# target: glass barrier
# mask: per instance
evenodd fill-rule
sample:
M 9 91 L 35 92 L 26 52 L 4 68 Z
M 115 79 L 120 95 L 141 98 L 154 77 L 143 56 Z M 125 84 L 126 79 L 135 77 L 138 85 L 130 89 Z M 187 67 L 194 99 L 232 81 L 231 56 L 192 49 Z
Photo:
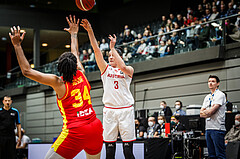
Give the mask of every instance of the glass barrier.
M 240 29 L 239 19 L 236 18 L 240 15 L 234 15 L 226 18 L 221 18 L 221 19 L 208 22 L 202 21 L 196 21 L 191 23 L 190 26 L 181 29 L 169 30 L 169 27 L 164 28 L 160 28 L 156 31 L 156 35 L 150 36 L 147 29 L 144 31 L 145 33 L 143 37 L 137 38 L 133 41 L 128 43 L 124 43 L 115 47 L 122 49 L 123 55 L 123 60 L 128 64 L 132 64 L 138 62 L 160 58 L 163 58 L 167 56 L 172 56 L 177 54 L 181 54 L 196 50 L 208 48 L 220 45 L 224 46 L 226 44 L 240 41 L 239 33 Z M 9 73 L 5 76 L 0 76 L 0 89 L 9 89 L 19 87 L 36 85 L 40 83 L 38 83 L 24 77 L 23 77 L 21 72 L 17 72 L 15 73 Z M 58 75 L 57 66 L 57 61 L 53 61 L 36 69 L 40 71 L 46 73 L 52 73 Z M 95 61 L 85 61 L 83 64 L 86 72 L 87 73 L 99 70 Z M 105 60 L 108 61 L 108 56 L 109 50 L 102 51 Z M 122 39 L 118 37 L 118 41 Z

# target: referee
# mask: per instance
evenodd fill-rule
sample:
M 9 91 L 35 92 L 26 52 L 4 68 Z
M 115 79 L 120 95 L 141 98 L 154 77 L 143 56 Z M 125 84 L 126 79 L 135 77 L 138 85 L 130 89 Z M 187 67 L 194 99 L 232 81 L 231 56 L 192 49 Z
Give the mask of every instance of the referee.
M 0 109 L 0 158 L 3 159 L 15 159 L 16 157 L 16 140 L 14 130 L 16 125 L 17 127 L 17 132 L 19 136 L 19 139 L 17 140 L 17 144 L 20 145 L 22 136 L 21 135 L 21 129 L 20 118 L 18 110 L 12 107 L 11 106 L 12 102 L 11 97 L 6 95 L 3 99 L 3 105 L 5 105 L 1 108 Z

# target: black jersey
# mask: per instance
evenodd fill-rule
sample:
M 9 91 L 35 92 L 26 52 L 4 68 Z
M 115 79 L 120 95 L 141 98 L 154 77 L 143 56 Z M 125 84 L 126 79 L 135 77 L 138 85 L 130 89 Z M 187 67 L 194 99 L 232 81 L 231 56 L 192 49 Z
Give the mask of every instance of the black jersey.
M 5 110 L 2 106 L 2 108 L 0 108 L 0 135 L 3 136 L 8 136 L 15 135 L 14 132 L 14 130 L 16 126 L 16 124 L 20 124 L 20 120 L 19 111 L 15 108 L 11 107 L 9 110 Z

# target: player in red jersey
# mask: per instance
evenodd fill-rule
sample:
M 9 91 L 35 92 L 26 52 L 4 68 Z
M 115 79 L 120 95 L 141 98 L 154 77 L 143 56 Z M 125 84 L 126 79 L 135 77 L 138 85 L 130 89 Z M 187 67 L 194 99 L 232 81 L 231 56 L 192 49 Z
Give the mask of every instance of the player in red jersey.
M 71 34 L 71 53 L 69 52 L 63 53 L 60 57 L 58 63 L 58 71 L 64 76 L 60 77 L 53 74 L 48 74 L 42 73 L 31 68 L 24 54 L 21 44 L 24 38 L 25 34 L 20 35 L 20 26 L 11 28 L 11 33 L 9 33 L 10 38 L 15 50 L 20 67 L 23 75 L 42 84 L 50 86 L 54 89 L 57 95 L 57 101 L 60 112 L 63 118 L 63 125 L 61 133 L 49 150 L 45 157 L 47 159 L 51 159 L 74 158 L 80 151 L 85 150 L 87 158 L 90 159 L 100 158 L 101 151 L 103 143 L 103 139 L 102 135 L 103 129 L 100 120 L 96 118 L 95 112 L 92 106 L 90 94 L 90 85 L 84 74 L 83 75 L 84 70 L 78 56 L 78 42 L 77 35 L 79 27 L 79 18 L 76 22 L 75 16 L 71 16 L 66 18 L 70 28 L 64 29 Z

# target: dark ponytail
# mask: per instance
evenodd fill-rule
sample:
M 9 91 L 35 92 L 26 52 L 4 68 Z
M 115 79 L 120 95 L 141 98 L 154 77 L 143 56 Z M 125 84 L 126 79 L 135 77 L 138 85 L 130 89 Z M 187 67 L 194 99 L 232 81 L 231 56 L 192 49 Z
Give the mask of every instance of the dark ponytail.
M 76 74 L 77 68 L 77 59 L 73 53 L 69 52 L 67 52 L 63 53 L 59 58 L 58 63 L 58 70 L 61 76 L 62 74 L 63 76 L 64 83 L 65 82 L 72 82 L 73 78 Z

